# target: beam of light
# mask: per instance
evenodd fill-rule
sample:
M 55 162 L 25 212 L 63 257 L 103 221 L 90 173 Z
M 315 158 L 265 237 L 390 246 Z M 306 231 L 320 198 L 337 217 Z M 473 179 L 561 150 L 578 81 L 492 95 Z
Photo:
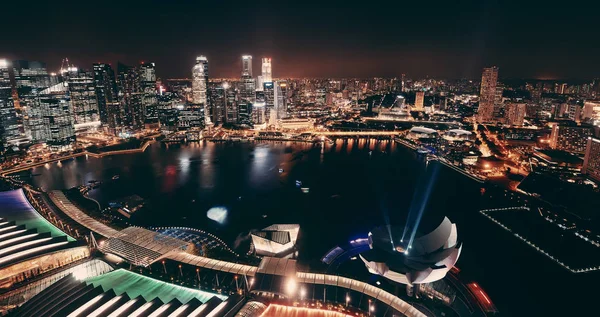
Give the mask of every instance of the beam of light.
M 434 165 L 433 170 L 430 177 L 428 182 L 426 191 L 424 192 L 423 199 L 421 200 L 419 212 L 409 240 L 407 251 L 411 248 L 418 228 L 424 212 L 426 206 L 427 206 L 432 189 L 439 170 L 439 165 Z
M 410 224 L 414 222 L 413 219 L 415 219 L 415 213 L 417 208 L 417 204 L 415 203 L 418 199 L 421 192 L 420 189 L 424 187 L 425 177 L 421 177 L 418 182 L 416 188 L 415 192 L 413 194 L 412 202 L 409 208 L 409 211 L 403 232 L 400 240 L 402 243 L 406 240 L 407 236 L 407 230 L 414 229 L 410 227 Z

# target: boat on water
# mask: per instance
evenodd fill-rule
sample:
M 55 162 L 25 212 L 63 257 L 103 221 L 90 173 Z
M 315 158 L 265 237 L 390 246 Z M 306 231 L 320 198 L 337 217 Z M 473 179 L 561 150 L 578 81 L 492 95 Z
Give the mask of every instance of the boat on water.
M 279 168 L 279 173 L 283 173 L 285 171 L 281 168 Z
M 429 154 L 431 151 L 428 149 L 424 147 L 420 147 L 416 149 L 419 154 Z
M 309 188 L 307 187 L 302 187 L 301 189 L 304 194 L 310 193 L 309 192 Z
M 121 177 L 119 175 L 115 175 L 111 178 L 114 180 L 117 180 Z
M 300 180 L 296 180 L 296 186 L 298 187 L 302 186 L 302 182 Z

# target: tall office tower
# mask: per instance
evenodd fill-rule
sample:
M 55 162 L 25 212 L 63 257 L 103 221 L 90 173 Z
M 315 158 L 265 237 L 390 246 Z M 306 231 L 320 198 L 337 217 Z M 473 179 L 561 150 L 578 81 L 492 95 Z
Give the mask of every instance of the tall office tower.
M 14 106 L 12 94 L 12 87 L 9 75 L 9 65 L 8 61 L 4 59 L 0 59 L 0 154 L 2 154 L 9 148 L 11 144 L 21 136 L 16 110 Z
M 58 151 L 67 150 L 71 148 L 76 139 L 72 108 L 69 96 L 69 89 L 66 82 L 62 82 L 41 91 L 39 95 L 40 104 L 45 132 L 43 141 L 53 150 Z
M 106 111 L 107 119 L 106 124 L 110 133 L 114 135 L 118 135 L 120 131 L 123 126 L 124 116 L 123 108 L 120 102 L 116 101 L 106 103 Z
M 144 118 L 144 123 L 147 128 L 156 129 L 159 123 L 158 118 L 158 104 L 156 84 L 155 63 L 142 63 L 139 67 L 139 72 L 140 88 L 142 95 L 141 99 Z
M 231 87 L 228 83 L 224 83 L 223 86 L 225 90 L 226 100 L 225 109 L 226 107 L 226 113 L 225 122 L 232 124 L 237 124 L 239 116 L 238 115 L 238 101 L 237 99 L 238 95 L 238 91 L 235 87 Z
M 204 106 L 204 113 L 206 116 L 205 121 L 206 125 L 210 123 L 210 118 L 208 108 L 208 101 L 207 97 L 208 93 L 208 62 L 206 56 L 198 56 L 196 59 L 196 63 L 192 69 L 192 98 L 194 104 L 199 104 Z
M 252 56 L 250 55 L 243 55 L 242 58 L 242 70 L 241 77 L 244 78 L 251 78 L 253 77 L 252 68 Z
M 71 76 L 68 82 L 68 88 L 73 112 L 75 128 L 76 130 L 84 130 L 95 127 L 100 126 L 100 120 L 94 80 L 86 75 L 87 74 L 80 73 L 77 77 Z
M 551 134 L 550 143 L 551 148 L 579 154 L 586 152 L 587 140 L 588 138 L 593 136 L 592 130 L 592 126 L 565 126 L 556 124 L 553 127 Z
M 582 171 L 583 174 L 587 174 L 591 178 L 600 182 L 600 140 L 591 137 L 587 139 L 587 143 L 584 160 Z
M 222 83 L 211 83 L 209 86 L 209 102 L 210 106 L 209 108 L 211 112 L 208 114 L 214 124 L 221 124 L 224 122 L 225 114 L 226 109 L 225 108 L 226 101 L 225 90 Z
M 271 58 L 262 58 L 262 73 L 263 81 L 264 83 L 273 82 L 272 75 L 272 69 Z
M 256 86 L 255 79 L 253 78 L 242 78 L 240 82 L 240 98 L 242 102 L 253 103 L 256 101 Z
M 253 106 L 250 108 L 252 111 L 251 116 L 253 124 L 259 125 L 264 124 L 266 119 L 265 116 L 265 112 L 266 98 L 264 90 L 255 90 L 255 100 L 253 103 L 249 103 Z
M 256 91 L 264 91 L 264 80 L 262 75 L 258 75 L 256 81 Z
M 275 90 L 274 94 L 275 110 L 277 115 L 277 119 L 284 119 L 287 115 L 287 82 L 284 80 L 280 80 L 275 83 Z
M 257 101 L 257 94 L 256 83 L 252 75 L 252 56 L 248 55 L 244 55 L 242 58 L 242 67 L 241 80 L 239 84 L 238 120 L 238 123 L 245 125 L 251 125 L 254 123 L 261 124 L 253 121 L 254 109 L 264 110 L 264 101 Z
M 264 82 L 264 89 L 265 105 L 264 109 L 265 113 L 265 121 L 272 125 L 276 124 L 277 114 L 275 108 L 275 89 L 274 84 L 271 80 L 271 82 Z
M 506 118 L 506 123 L 510 125 L 518 126 L 522 126 L 523 124 L 526 112 L 526 103 L 511 103 L 506 104 L 506 112 L 505 110 Z
M 39 100 L 39 92 L 44 89 L 50 86 L 52 82 L 46 69 L 46 65 L 40 62 L 19 60 L 13 63 L 14 82 L 17 94 L 18 108 L 21 111 L 23 120 L 23 129 L 27 138 L 33 142 L 43 142 L 44 136 L 44 131 L 43 118 L 41 112 Z M 15 107 L 17 104 L 15 101 Z
M 498 67 L 494 67 L 484 68 L 482 75 L 480 94 L 479 107 L 478 111 L 479 121 L 484 122 L 489 122 L 493 121 L 494 111 L 494 107 L 497 102 L 496 95 L 498 76 Z
M 108 123 L 108 104 L 113 103 L 117 101 L 117 90 L 114 71 L 109 64 L 101 63 L 95 63 L 93 66 L 93 75 L 98 105 L 100 119 L 101 123 L 106 124 Z
M 416 92 L 415 101 L 415 110 L 418 111 L 423 111 L 424 109 L 424 91 L 418 91 Z
M 144 127 L 144 116 L 142 102 L 143 93 L 142 92 L 140 82 L 140 73 L 136 68 L 124 65 L 119 62 L 117 67 L 118 71 L 119 100 L 123 109 L 124 119 L 124 125 L 135 131 L 140 130 Z
M 241 102 L 243 103 L 238 104 L 238 123 L 241 125 L 248 126 L 252 126 L 253 122 L 252 116 L 253 112 L 253 104 L 251 103 Z

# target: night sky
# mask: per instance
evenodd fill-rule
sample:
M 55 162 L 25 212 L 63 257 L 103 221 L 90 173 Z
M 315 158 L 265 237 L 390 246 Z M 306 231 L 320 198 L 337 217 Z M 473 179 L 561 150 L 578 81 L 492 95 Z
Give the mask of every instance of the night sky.
M 565 78 L 588 79 L 600 76 L 600 46 L 598 42 L 599 28 L 594 4 L 571 1 L 455 1 L 327 1 L 187 1 L 169 0 L 145 2 L 122 0 L 118 2 L 106 1 L 49 1 L 45 4 L 38 4 L 34 1 L 4 1 L 1 8 L 2 34 L 0 38 L 0 57 L 44 61 L 52 72 L 60 68 L 61 58 L 68 57 L 77 67 L 90 68 L 93 62 L 122 62 L 133 64 L 142 61 L 156 61 L 158 75 L 162 77 L 188 77 L 196 55 L 205 54 L 210 62 L 210 77 L 240 77 L 241 54 L 253 54 L 255 77 L 259 71 L 260 56 L 272 56 L 274 77 L 346 77 L 399 76 L 402 72 L 415 79 L 427 76 L 453 78 L 480 76 L 482 66 L 499 65 L 501 77 L 522 78 Z

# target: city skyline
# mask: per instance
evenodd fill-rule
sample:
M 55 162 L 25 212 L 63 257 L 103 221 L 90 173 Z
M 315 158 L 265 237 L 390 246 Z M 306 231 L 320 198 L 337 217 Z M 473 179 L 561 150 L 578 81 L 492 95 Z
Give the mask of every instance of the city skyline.
M 8 34 L 0 51 L 0 55 L 12 60 L 20 59 L 45 61 L 51 69 L 57 69 L 63 57 L 70 57 L 75 65 L 90 65 L 95 62 L 135 64 L 141 61 L 152 61 L 162 66 L 158 77 L 166 78 L 183 77 L 189 68 L 186 62 L 198 55 L 206 55 L 211 62 L 212 77 L 237 77 L 240 67 L 239 56 L 243 54 L 271 57 L 279 77 L 398 77 L 403 73 L 413 77 L 476 78 L 483 67 L 500 66 L 504 78 L 575 79 L 590 79 L 596 76 L 598 50 L 588 38 L 593 35 L 592 19 L 585 18 L 590 10 L 530 5 L 480 3 L 475 1 L 458 5 L 442 4 L 408 4 L 400 8 L 387 4 L 366 6 L 360 10 L 332 3 L 318 10 L 307 7 L 283 8 L 274 4 L 259 4 L 251 7 L 246 3 L 230 4 L 235 10 L 219 4 L 200 4 L 176 3 L 169 5 L 149 4 L 135 7 L 136 15 L 126 15 L 129 3 L 114 11 L 106 10 L 106 17 L 112 22 L 100 25 L 89 22 L 86 14 L 75 14 L 73 10 L 95 10 L 93 6 L 81 5 L 76 8 L 39 4 L 27 11 L 31 23 L 23 27 L 29 36 L 18 36 L 17 32 Z M 201 26 L 193 25 L 193 14 L 199 10 L 208 11 Z M 149 28 L 133 27 L 149 17 L 156 17 Z M 19 25 L 18 15 L 8 15 L 6 24 Z M 7 4 L 7 11 L 20 11 L 14 4 Z M 70 30 L 74 24 L 82 29 Z

